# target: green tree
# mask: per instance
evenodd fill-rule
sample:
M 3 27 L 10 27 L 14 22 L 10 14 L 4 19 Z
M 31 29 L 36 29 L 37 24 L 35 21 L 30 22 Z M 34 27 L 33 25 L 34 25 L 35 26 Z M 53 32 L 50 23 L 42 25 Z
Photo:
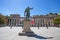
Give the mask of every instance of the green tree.
M 49 13 L 49 15 L 58 15 L 58 13 Z
M 6 17 L 1 14 L 0 15 L 0 26 L 5 24 L 6 22 Z
M 54 13 L 54 15 L 58 15 L 58 13 Z
M 53 15 L 53 13 L 49 13 L 49 15 Z
M 54 24 L 58 25 L 59 27 L 60 21 L 60 15 L 55 18 L 54 19 Z

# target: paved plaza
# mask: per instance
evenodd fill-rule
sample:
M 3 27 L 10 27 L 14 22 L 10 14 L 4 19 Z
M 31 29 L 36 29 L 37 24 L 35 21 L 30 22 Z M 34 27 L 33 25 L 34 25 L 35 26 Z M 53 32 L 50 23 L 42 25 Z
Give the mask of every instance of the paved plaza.
M 31 36 L 33 37 L 27 36 L 19 36 L 18 34 L 20 31 L 21 33 L 23 29 L 21 28 L 23 27 L 12 27 L 12 29 L 8 26 L 6 27 L 0 27 L 0 40 L 60 40 L 60 28 L 54 27 L 49 27 L 48 29 L 45 27 L 40 27 L 39 29 L 36 27 L 31 27 L 31 30 L 35 32 L 34 33 L 37 35 L 35 36 Z

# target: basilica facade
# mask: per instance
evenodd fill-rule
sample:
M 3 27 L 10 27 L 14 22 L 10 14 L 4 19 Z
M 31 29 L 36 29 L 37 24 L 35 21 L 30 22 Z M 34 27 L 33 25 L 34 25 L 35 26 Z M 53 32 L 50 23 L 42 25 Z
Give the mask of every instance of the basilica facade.
M 58 16 L 59 15 L 39 15 L 41 16 L 37 15 L 33 15 L 35 16 L 31 17 L 31 21 L 33 18 L 34 22 L 33 26 L 35 27 L 39 26 L 40 27 L 46 27 L 46 26 L 50 27 L 54 27 L 55 26 L 53 22 L 54 18 Z M 7 25 L 9 25 L 12 26 L 10 25 L 15 26 L 23 26 L 23 22 L 25 18 L 26 17 L 20 17 L 20 15 L 18 14 L 11 14 L 11 15 L 7 17 L 7 22 L 8 20 Z

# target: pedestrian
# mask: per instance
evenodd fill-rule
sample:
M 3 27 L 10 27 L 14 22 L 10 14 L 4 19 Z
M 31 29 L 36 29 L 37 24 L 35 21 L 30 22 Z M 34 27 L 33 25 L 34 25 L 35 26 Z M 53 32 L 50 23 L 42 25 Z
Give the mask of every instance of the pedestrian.
M 12 28 L 12 24 L 10 28 L 11 30 Z
M 22 28 L 23 30 L 23 26 L 22 24 Z
M 48 29 L 48 25 L 46 24 L 47 29 Z
M 38 30 L 39 28 L 39 22 L 38 24 Z

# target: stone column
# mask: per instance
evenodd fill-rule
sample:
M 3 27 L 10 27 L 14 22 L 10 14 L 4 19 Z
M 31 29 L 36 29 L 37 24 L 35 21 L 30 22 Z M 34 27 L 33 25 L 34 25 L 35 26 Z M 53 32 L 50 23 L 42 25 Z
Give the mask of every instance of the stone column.
M 9 24 L 7 25 L 10 25 L 10 19 L 8 19 L 9 21 L 8 22 Z

